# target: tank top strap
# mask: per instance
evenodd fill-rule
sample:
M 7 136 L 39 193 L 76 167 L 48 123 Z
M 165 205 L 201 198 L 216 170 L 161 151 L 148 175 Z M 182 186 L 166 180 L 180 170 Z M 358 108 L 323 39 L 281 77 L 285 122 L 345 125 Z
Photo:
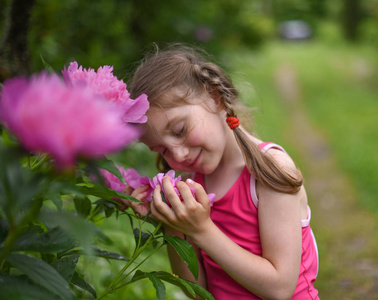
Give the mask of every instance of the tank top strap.
M 258 145 L 258 148 L 264 153 L 270 149 L 273 148 L 280 150 L 286 153 L 286 152 L 283 147 L 282 147 L 279 145 L 272 142 L 263 142 Z
M 255 207 L 258 207 L 258 202 L 259 200 L 257 196 L 256 185 L 256 179 L 251 173 L 250 184 L 250 192 L 253 203 L 254 203 Z M 270 149 L 273 148 L 278 149 L 286 153 L 286 151 L 279 145 L 272 142 L 263 142 L 259 144 L 258 143 L 258 148 L 264 153 Z

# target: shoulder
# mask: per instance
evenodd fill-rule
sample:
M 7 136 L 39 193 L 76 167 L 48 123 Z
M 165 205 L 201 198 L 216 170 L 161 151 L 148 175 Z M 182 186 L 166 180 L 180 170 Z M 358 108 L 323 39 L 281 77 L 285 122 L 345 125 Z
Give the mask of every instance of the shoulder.
M 265 155 L 270 156 L 270 157 L 275 164 L 282 170 L 295 178 L 297 178 L 301 175 L 296 165 L 291 157 L 285 152 L 279 149 L 275 148 L 271 148 L 265 152 Z

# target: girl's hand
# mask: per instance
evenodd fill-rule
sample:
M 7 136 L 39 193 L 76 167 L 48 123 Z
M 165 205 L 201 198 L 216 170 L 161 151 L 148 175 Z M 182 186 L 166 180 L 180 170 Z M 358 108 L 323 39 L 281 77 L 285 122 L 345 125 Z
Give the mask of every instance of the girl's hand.
M 143 202 L 144 203 L 140 203 L 125 199 L 120 199 L 123 205 L 120 208 L 120 210 L 124 210 L 128 208 L 129 207 L 131 207 L 137 215 L 145 216 L 150 210 L 149 203 L 145 202 L 146 197 L 148 196 L 148 192 L 147 191 L 149 187 L 148 185 L 144 185 L 137 188 L 135 190 L 128 185 L 126 185 L 124 192 L 126 195 L 130 195 L 138 200 Z
M 210 202 L 206 192 L 200 184 L 196 183 L 189 179 L 185 182 L 178 182 L 176 185 L 183 200 L 182 202 L 174 190 L 173 186 L 168 178 L 163 178 L 163 186 L 167 200 L 169 201 L 172 207 L 170 208 L 163 200 L 161 196 L 161 187 L 157 186 L 153 194 L 153 200 L 151 204 L 151 211 L 153 216 L 158 220 L 163 222 L 174 229 L 190 236 L 197 234 L 204 230 L 212 222 L 210 218 Z M 196 199 L 194 198 L 188 185 L 195 188 Z

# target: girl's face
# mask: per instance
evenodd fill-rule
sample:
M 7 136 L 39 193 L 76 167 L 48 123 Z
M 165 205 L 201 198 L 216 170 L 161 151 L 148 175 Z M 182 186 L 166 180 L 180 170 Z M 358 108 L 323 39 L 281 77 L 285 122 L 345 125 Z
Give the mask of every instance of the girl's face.
M 144 125 L 145 133 L 141 139 L 152 151 L 161 153 L 172 169 L 188 172 L 198 172 L 204 174 L 211 174 L 219 165 L 222 161 L 229 136 L 231 131 L 226 125 L 224 111 L 218 111 L 216 102 L 208 95 L 204 95 L 195 103 L 209 103 L 208 108 L 200 104 L 188 104 L 168 109 L 151 109 L 148 113 L 148 122 Z

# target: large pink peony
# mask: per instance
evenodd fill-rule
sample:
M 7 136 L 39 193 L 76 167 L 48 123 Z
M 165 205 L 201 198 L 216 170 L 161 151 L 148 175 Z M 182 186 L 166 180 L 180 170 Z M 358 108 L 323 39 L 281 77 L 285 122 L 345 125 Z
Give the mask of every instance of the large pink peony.
M 11 79 L 5 82 L 1 92 L 0 105 L 0 119 L 20 140 L 24 147 L 33 152 L 46 152 L 56 159 L 57 166 L 61 168 L 71 167 L 79 156 L 91 158 L 96 157 L 101 157 L 105 154 L 121 149 L 139 137 L 140 133 L 136 126 L 125 124 L 122 120 L 122 113 L 115 104 L 108 101 L 88 87 L 82 86 L 66 86 L 62 80 L 56 75 L 49 75 L 44 72 L 39 75 L 35 75 L 29 80 L 22 78 Z
M 113 66 L 104 66 L 98 68 L 97 72 L 93 69 L 90 68 L 86 69 L 81 66 L 79 67 L 76 61 L 70 63 L 68 69 L 64 68 L 62 72 L 66 84 L 76 86 L 86 85 L 93 89 L 96 92 L 104 96 L 109 101 L 117 103 L 121 106 L 124 113 L 124 121 L 131 123 L 145 123 L 147 120 L 146 112 L 149 107 L 149 103 L 145 94 L 140 95 L 136 100 L 130 99 L 130 95 L 126 88 L 126 84 L 113 75 Z
M 149 193 L 146 199 L 148 202 L 152 202 L 152 194 L 157 185 L 160 185 L 162 188 L 162 181 L 165 176 L 169 177 L 175 191 L 181 200 L 181 196 L 176 186 L 177 182 L 181 181 L 181 176 L 175 177 L 175 171 L 171 170 L 166 173 L 160 173 L 152 178 L 140 176 L 136 170 L 131 168 L 126 170 L 121 166 L 117 166 L 124 178 L 126 183 L 134 189 L 142 185 L 148 185 L 150 186 L 147 192 Z M 126 186 L 115 176 L 109 172 L 105 170 L 99 170 L 104 178 L 106 186 L 119 192 L 123 192 Z M 210 205 L 212 205 L 215 198 L 215 194 L 208 194 L 210 201 Z M 192 192 L 193 196 L 195 196 L 195 188 L 190 188 Z M 165 193 L 163 188 L 163 192 L 165 196 Z

